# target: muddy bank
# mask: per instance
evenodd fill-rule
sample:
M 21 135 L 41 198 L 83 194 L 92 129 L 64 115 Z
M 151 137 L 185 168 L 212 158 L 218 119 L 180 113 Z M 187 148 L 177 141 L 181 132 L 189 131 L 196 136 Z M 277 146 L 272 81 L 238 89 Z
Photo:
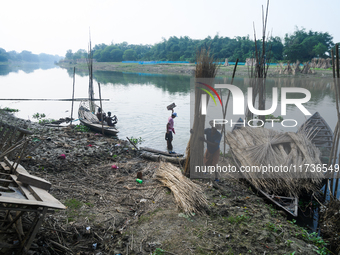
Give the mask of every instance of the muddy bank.
M 107 62 L 95 62 L 93 65 L 93 70 L 106 71 L 130 72 L 137 73 L 169 74 L 177 74 L 184 75 L 193 76 L 195 71 L 195 63 L 183 64 L 158 64 L 152 65 L 133 63 Z M 268 77 L 273 77 L 332 77 L 332 69 L 314 69 L 315 74 L 304 74 L 298 73 L 295 75 L 279 74 L 276 66 L 270 66 L 268 70 Z M 220 66 L 217 73 L 217 76 L 232 76 L 234 66 Z M 238 65 L 235 75 L 237 77 L 249 77 L 250 73 L 250 67 Z M 82 70 L 87 71 L 88 69 L 87 65 L 83 63 L 75 64 L 77 65 L 71 64 L 62 63 L 59 67 L 70 69 L 75 66 L 78 70 Z
M 50 193 L 66 205 L 67 209 L 48 214 L 31 248 L 31 254 L 183 254 L 293 254 L 316 254 L 324 247 L 316 242 L 306 231 L 287 219 L 285 212 L 277 210 L 242 183 L 236 180 L 223 180 L 213 185 L 209 182 L 195 180 L 204 190 L 209 206 L 208 210 L 199 215 L 185 215 L 178 209 L 171 191 L 159 183 L 154 177 L 155 170 L 159 167 L 159 162 L 145 161 L 140 155 L 127 141 L 118 140 L 90 132 L 81 132 L 74 127 L 60 128 L 51 128 L 43 127 L 38 124 L 17 119 L 7 114 L 0 114 L 0 121 L 7 122 L 20 126 L 24 126 L 34 132 L 32 142 L 44 141 L 40 146 L 23 160 L 22 165 L 31 173 L 52 182 Z M 143 184 L 136 183 L 137 171 L 143 174 Z M 65 154 L 65 159 L 59 158 L 59 154 Z

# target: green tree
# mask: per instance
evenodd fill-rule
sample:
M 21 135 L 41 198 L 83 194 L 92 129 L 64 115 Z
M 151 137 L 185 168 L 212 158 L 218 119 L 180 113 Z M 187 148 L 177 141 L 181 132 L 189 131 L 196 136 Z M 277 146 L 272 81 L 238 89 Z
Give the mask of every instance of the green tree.
M 321 43 L 319 43 L 313 47 L 313 52 L 319 57 L 325 57 L 325 52 L 327 51 L 327 47 L 323 44 Z
M 123 51 L 119 49 L 113 49 L 110 53 L 111 57 L 111 61 L 114 62 L 121 62 L 123 59 Z
M 7 53 L 4 49 L 0 48 L 0 62 L 7 62 L 8 61 L 8 57 L 9 57 Z
M 132 61 L 136 60 L 136 54 L 134 50 L 130 49 L 126 50 L 125 50 L 123 55 L 123 59 L 126 61 Z
M 73 54 L 71 49 L 69 49 L 66 54 L 65 57 L 67 59 L 73 59 Z
M 284 49 L 283 53 L 286 60 L 294 61 L 298 60 L 303 61 L 309 61 L 318 55 L 315 50 L 316 45 L 318 53 L 322 52 L 326 47 L 326 50 L 322 54 L 326 51 L 329 51 L 334 45 L 333 41 L 333 37 L 327 33 L 316 32 L 310 31 L 308 32 L 304 29 L 299 30 L 296 26 L 295 32 L 291 35 L 286 34 L 285 36 Z M 326 46 L 324 48 L 320 45 Z

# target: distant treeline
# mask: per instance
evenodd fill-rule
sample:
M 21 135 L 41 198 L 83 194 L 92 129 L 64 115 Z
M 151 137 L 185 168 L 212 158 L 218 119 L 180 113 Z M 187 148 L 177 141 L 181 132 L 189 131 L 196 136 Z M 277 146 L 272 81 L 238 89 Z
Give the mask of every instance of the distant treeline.
M 119 44 L 110 44 L 112 45 L 100 44 L 96 45 L 93 49 L 93 58 L 99 62 L 119 62 L 124 60 L 129 61 L 150 61 L 154 60 L 163 61 L 184 61 L 195 62 L 196 58 L 196 54 L 202 47 L 209 48 L 212 55 L 217 61 L 224 61 L 227 57 L 229 62 L 234 62 L 238 58 L 242 63 L 248 58 L 254 57 L 255 47 L 255 41 L 249 39 L 249 35 L 244 37 L 239 36 L 232 39 L 228 37 L 221 37 L 217 34 L 214 38 L 208 37 L 202 40 L 198 40 L 192 39 L 187 36 L 179 38 L 175 36 L 154 45 L 135 45 L 124 42 Z M 308 31 L 296 28 L 295 32 L 290 35 L 286 34 L 283 42 L 280 37 L 271 37 L 266 44 L 266 58 L 271 62 L 286 61 L 295 62 L 296 60 L 303 61 L 309 61 L 315 57 L 326 57 L 330 55 L 330 50 L 334 45 L 332 36 L 327 33 Z M 87 51 L 81 49 L 72 54 L 72 50 L 68 50 L 65 56 L 67 60 L 75 60 L 87 57 Z M 259 51 L 262 49 L 262 40 L 257 40 L 256 45 Z
M 29 51 L 25 51 L 25 50 L 20 53 L 18 53 L 15 51 L 11 51 L 7 52 L 2 48 L 0 48 L 0 62 L 7 62 L 9 61 L 18 62 L 22 61 L 35 63 L 40 62 L 58 62 L 61 58 L 60 56 L 56 55 L 51 55 L 43 53 L 39 54 L 33 54 L 33 53 Z

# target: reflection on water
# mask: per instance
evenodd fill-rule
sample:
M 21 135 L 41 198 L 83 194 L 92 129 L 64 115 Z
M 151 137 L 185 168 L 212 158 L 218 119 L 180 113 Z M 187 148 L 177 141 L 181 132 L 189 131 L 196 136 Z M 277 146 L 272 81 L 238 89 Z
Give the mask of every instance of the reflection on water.
M 179 116 L 175 120 L 175 126 L 176 134 L 174 138 L 174 150 L 178 152 L 184 152 L 190 135 L 190 77 L 178 75 L 158 75 L 139 73 L 128 73 L 104 71 L 95 71 L 94 75 L 95 83 L 95 97 L 99 96 L 97 81 L 101 84 L 102 97 L 111 101 L 103 101 L 103 107 L 105 111 L 109 111 L 118 116 L 119 121 L 117 127 L 120 132 L 118 137 L 123 138 L 132 136 L 136 138 L 142 137 L 145 141 L 142 146 L 163 150 L 167 149 L 164 137 L 167 120 L 171 113 L 165 107 L 174 102 L 178 105 L 175 109 Z M 37 70 L 33 65 L 10 70 L 5 66 L 0 66 L 0 80 L 1 98 L 72 98 L 73 69 L 49 68 L 44 69 L 40 66 Z M 317 110 L 334 130 L 336 119 L 333 82 L 329 79 L 306 79 L 278 78 L 276 79 L 267 79 L 266 96 L 267 100 L 266 107 L 270 107 L 272 103 L 272 87 L 278 87 L 280 99 L 280 87 L 302 87 L 308 89 L 311 93 L 311 100 L 303 105 L 313 114 Z M 52 101 L 46 102 L 33 101 L 29 102 L 17 101 L 0 101 L 0 107 L 6 106 L 21 110 L 16 116 L 32 119 L 32 115 L 37 112 L 46 114 L 48 118 L 58 119 L 62 117 L 70 117 L 71 102 L 56 102 Z M 75 90 L 75 98 L 87 97 L 88 89 L 88 75 L 86 71 L 76 71 Z M 296 106 L 287 105 L 287 115 L 283 118 L 296 119 L 300 125 L 307 119 Z M 240 87 L 246 97 L 250 79 L 237 77 L 233 83 Z M 240 116 L 232 116 L 232 97 L 228 109 L 227 119 L 237 120 Z M 277 116 L 281 115 L 280 100 L 278 106 L 273 115 Z M 230 78 L 221 78 L 218 83 L 230 83 Z M 280 124 L 275 124 L 275 129 L 286 131 Z M 77 116 L 78 103 L 76 101 L 73 116 Z M 227 97 L 227 91 L 222 91 L 223 102 Z M 208 110 L 214 106 L 212 99 L 209 103 Z M 291 94 L 287 98 L 297 98 L 297 94 Z
M 31 63 L 20 62 L 16 63 L 12 63 L 9 65 L 0 65 L 0 75 L 6 75 L 12 72 L 17 73 L 20 71 L 22 71 L 26 73 L 31 73 L 35 71 L 33 70 L 39 69 L 46 70 L 58 67 L 53 63 L 43 63 L 45 62 L 39 63 Z
M 171 93 L 183 92 L 185 93 L 189 92 L 190 88 L 190 77 L 187 76 L 175 75 L 158 74 L 144 73 L 117 72 L 114 71 L 96 71 L 93 75 L 96 82 L 106 85 L 107 84 L 111 84 L 113 85 L 118 84 L 122 85 L 137 84 L 145 85 L 152 84 L 162 89 Z M 88 72 L 81 70 L 76 70 L 76 74 L 82 77 L 88 77 Z M 70 77 L 73 77 L 73 69 L 66 69 Z

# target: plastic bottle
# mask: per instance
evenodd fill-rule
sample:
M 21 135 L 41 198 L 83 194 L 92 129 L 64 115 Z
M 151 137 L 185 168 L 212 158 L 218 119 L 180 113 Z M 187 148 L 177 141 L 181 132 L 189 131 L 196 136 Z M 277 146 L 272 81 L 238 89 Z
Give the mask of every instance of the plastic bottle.
M 143 180 L 137 178 L 136 181 L 141 184 L 143 181 Z

